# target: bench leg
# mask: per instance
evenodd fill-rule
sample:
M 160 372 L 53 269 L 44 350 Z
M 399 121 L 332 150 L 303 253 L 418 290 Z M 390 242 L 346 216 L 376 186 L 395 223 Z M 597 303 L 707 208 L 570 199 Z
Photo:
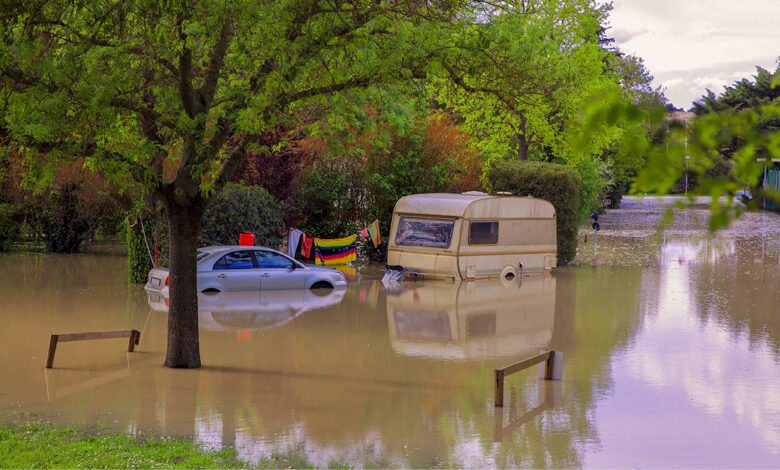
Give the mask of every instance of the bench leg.
M 58 335 L 53 334 L 52 336 L 51 334 L 49 349 L 46 362 L 46 368 L 49 369 L 53 367 L 53 363 L 56 351 L 58 340 Z

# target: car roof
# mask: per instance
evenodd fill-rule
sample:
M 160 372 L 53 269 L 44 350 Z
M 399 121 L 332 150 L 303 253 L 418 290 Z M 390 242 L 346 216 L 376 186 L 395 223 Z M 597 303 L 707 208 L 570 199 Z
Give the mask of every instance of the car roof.
M 198 251 L 210 254 L 219 253 L 236 249 L 264 250 L 284 254 L 278 251 L 267 247 L 261 246 L 237 245 L 215 245 L 199 248 Z

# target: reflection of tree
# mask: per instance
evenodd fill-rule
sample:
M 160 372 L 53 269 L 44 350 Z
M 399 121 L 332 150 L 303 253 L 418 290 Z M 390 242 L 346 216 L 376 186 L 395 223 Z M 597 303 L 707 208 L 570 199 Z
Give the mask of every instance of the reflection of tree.
M 201 404 L 215 403 L 219 410 L 201 410 L 200 415 L 221 415 L 223 437 L 243 442 L 261 436 L 270 442 L 268 452 L 291 453 L 307 453 L 310 460 L 335 458 L 381 466 L 431 467 L 437 465 L 439 451 L 443 446 L 439 417 L 447 412 L 459 390 L 479 369 L 478 365 L 396 356 L 389 343 L 383 298 L 374 311 L 359 302 L 359 289 L 347 291 L 343 303 L 331 308 L 309 312 L 280 328 L 254 333 L 251 342 L 231 345 L 234 340 L 224 333 L 203 331 L 200 345 L 214 360 L 201 371 L 203 375 Z M 243 436 L 228 436 L 225 427 L 239 428 Z
M 776 239 L 766 239 L 759 236 L 740 236 L 736 238 L 734 255 L 720 258 L 715 262 L 699 263 L 690 267 L 691 284 L 696 305 L 696 313 L 702 322 L 713 320 L 722 325 L 735 337 L 747 337 L 751 343 L 767 342 L 777 354 L 780 354 L 780 317 L 777 313 L 780 302 L 780 253 L 780 242 Z
M 638 269 L 583 268 L 579 269 L 560 268 L 555 273 L 557 285 L 555 327 L 551 344 L 553 348 L 564 352 L 564 386 L 561 406 L 546 410 L 539 417 L 528 422 L 502 441 L 495 456 L 495 464 L 499 467 L 582 467 L 581 450 L 577 443 L 597 440 L 597 435 L 591 421 L 595 398 L 610 387 L 609 367 L 611 354 L 634 335 L 639 321 L 639 291 L 641 275 Z M 522 414 L 538 406 L 536 370 L 512 378 L 509 416 Z M 481 436 L 490 436 L 489 427 L 495 423 L 484 414 L 484 397 L 491 394 L 490 380 L 482 380 L 479 391 L 474 390 L 470 394 L 473 398 L 470 404 L 472 412 L 469 416 Z M 484 452 L 489 453 L 490 444 L 486 438 L 483 443 Z
M 609 364 L 611 353 L 630 339 L 639 319 L 638 296 L 641 277 L 639 269 L 562 269 L 557 270 L 555 327 L 551 344 L 565 354 L 562 406 L 545 410 L 494 444 L 493 369 L 507 361 L 447 361 L 401 356 L 393 351 L 388 332 L 386 304 L 381 298 L 375 310 L 360 302 L 358 289 L 348 290 L 342 303 L 327 309 L 310 312 L 277 329 L 255 333 L 250 343 L 226 344 L 227 334 L 204 331 L 201 342 L 215 360 L 201 371 L 199 416 L 220 416 L 223 444 L 260 440 L 265 453 L 305 454 L 325 465 L 332 459 L 373 466 L 435 467 L 439 466 L 574 467 L 583 465 L 581 443 L 597 439 L 591 417 L 596 397 L 610 387 Z M 506 414 L 507 423 L 540 405 L 536 369 L 514 375 L 508 382 Z
M 104 410 L 110 410 L 119 427 L 182 434 L 195 433 L 197 441 L 250 448 L 250 456 L 267 456 L 273 453 L 300 453 L 325 465 L 332 459 L 359 465 L 382 467 L 496 466 L 501 467 L 574 467 L 583 465 L 581 442 L 596 439 L 592 416 L 595 397 L 609 387 L 609 356 L 630 338 L 638 320 L 637 299 L 640 277 L 636 269 L 562 268 L 555 271 L 555 319 L 544 324 L 553 329 L 550 345 L 565 354 L 562 406 L 545 409 L 495 444 L 494 439 L 493 368 L 506 364 L 506 359 L 453 361 L 398 355 L 392 348 L 383 286 L 365 283 L 348 290 L 340 304 L 307 312 L 279 328 L 252 332 L 251 339 L 238 342 L 235 332 L 202 331 L 201 347 L 209 352 L 210 362 L 200 371 L 167 370 L 156 366 L 165 344 L 167 314 L 149 311 L 142 290 L 117 297 L 112 282 L 95 286 L 92 292 L 99 294 L 101 312 L 110 306 L 111 316 L 86 315 L 115 323 L 130 320 L 129 326 L 143 330 L 136 374 L 116 383 L 100 386 L 75 399 L 55 403 L 68 406 L 64 419 L 80 423 Z M 507 389 L 506 424 L 537 407 L 540 403 L 535 369 L 511 376 Z M 537 306 L 529 297 L 499 301 L 489 296 L 484 301 L 486 311 L 507 305 L 506 315 L 515 319 L 527 314 L 539 320 Z M 49 261 L 21 269 L 35 282 L 46 280 L 36 272 L 47 268 L 59 270 Z M 80 317 L 53 313 L 42 317 L 57 329 Z M 121 286 L 127 285 L 117 258 L 104 269 L 119 271 L 115 279 Z M 519 302 L 532 307 L 531 312 L 521 309 L 512 317 L 512 307 Z M 83 258 L 88 268 L 103 274 L 90 258 Z M 74 299 L 67 307 L 82 311 L 85 305 Z M 504 317 L 503 310 L 497 312 L 497 337 Z M 44 290 L 45 301 L 53 302 L 56 296 Z M 482 310 L 469 307 L 469 315 Z M 114 303 L 103 299 L 111 293 Z M 28 328 L 24 322 L 12 326 Z
M 612 354 L 632 340 L 640 323 L 640 290 L 643 280 L 640 268 L 600 268 L 596 270 L 589 268 L 560 268 L 555 271 L 556 285 L 555 321 L 551 348 L 564 352 L 564 376 L 561 405 L 544 410 L 536 417 L 524 423 L 498 444 L 491 442 L 496 428 L 493 412 L 505 413 L 507 423 L 535 409 L 540 404 L 536 369 L 516 374 L 507 379 L 507 404 L 504 409 L 492 407 L 493 385 L 492 370 L 500 364 L 485 363 L 455 398 L 456 415 L 441 415 L 438 428 L 444 439 L 442 464 L 446 466 L 558 468 L 582 467 L 583 463 L 581 443 L 598 441 L 592 418 L 596 397 L 605 394 L 611 386 L 610 367 Z M 481 450 L 479 458 L 467 451 L 476 439 Z M 474 460 L 463 462 L 464 455 L 470 455 Z

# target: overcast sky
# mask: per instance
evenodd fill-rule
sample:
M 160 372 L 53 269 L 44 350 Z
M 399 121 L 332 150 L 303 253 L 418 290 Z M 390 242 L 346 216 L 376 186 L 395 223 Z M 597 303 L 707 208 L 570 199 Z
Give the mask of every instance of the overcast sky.
M 709 89 L 720 95 L 725 87 L 743 78 L 753 79 L 757 65 L 774 72 L 780 52 L 780 0 L 613 0 L 613 10 L 610 16 L 608 36 L 613 37 L 621 50 L 643 58 L 646 66 L 655 78 L 654 85 L 663 85 L 666 96 L 675 106 L 687 109 Z

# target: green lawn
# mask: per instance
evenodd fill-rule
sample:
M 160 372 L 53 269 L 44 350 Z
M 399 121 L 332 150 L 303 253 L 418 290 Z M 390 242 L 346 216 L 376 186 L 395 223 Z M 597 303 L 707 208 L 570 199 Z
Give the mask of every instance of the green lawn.
M 239 461 L 234 450 L 225 450 L 217 452 L 206 452 L 197 445 L 183 440 L 163 439 L 147 435 L 138 436 L 107 432 L 98 428 L 81 429 L 61 428 L 46 424 L 14 424 L 0 423 L 0 468 L 248 468 L 247 463 Z M 260 462 L 256 468 L 313 468 L 308 462 L 273 456 Z

